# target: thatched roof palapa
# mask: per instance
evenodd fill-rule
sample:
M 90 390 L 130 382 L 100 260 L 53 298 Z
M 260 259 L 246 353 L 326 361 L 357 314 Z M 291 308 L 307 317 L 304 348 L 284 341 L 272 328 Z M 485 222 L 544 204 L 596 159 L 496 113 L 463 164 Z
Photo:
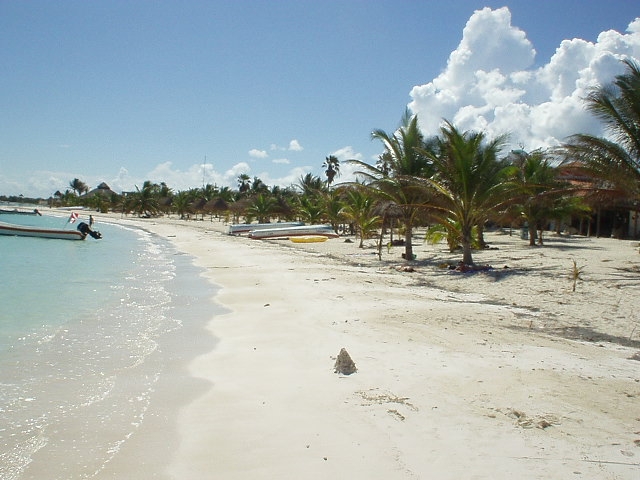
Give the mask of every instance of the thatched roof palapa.
M 90 191 L 83 196 L 90 197 L 98 195 L 105 197 L 110 197 L 114 195 L 119 195 L 115 191 L 111 190 L 109 186 L 104 182 L 102 182 L 94 189 Z

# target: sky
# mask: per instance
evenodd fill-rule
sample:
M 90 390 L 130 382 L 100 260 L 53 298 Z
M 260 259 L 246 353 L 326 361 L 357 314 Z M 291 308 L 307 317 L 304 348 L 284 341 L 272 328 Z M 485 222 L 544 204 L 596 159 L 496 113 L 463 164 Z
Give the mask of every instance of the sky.
M 322 162 L 331 154 L 343 161 L 337 182 L 351 180 L 353 167 L 344 160 L 356 159 L 375 164 L 383 145 L 370 137 L 374 128 L 394 132 L 407 108 L 417 115 L 424 135 L 437 135 L 444 118 L 463 130 L 483 130 L 490 136 L 509 133 L 510 148 L 536 149 L 557 145 L 573 133 L 602 134 L 601 125 L 585 111 L 583 99 L 591 87 L 608 83 L 623 70 L 621 58 L 640 58 L 640 3 L 630 0 L 504 0 L 500 1 L 442 0 L 111 0 L 107 1 L 65 0 L 0 0 L 0 194 L 47 198 L 57 191 L 64 192 L 75 177 L 93 188 L 104 181 L 115 191 L 132 191 L 146 180 L 163 182 L 176 191 L 212 184 L 237 188 L 240 173 L 259 178 L 268 185 L 291 186 L 308 173 L 324 177 Z

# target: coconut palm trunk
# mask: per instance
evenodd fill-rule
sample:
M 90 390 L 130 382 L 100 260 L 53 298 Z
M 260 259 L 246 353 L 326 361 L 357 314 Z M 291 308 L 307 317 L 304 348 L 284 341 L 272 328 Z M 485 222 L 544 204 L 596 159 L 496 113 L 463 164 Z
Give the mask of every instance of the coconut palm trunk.
M 405 251 L 404 255 L 405 259 L 409 261 L 414 259 L 412 244 L 413 230 L 412 219 L 406 217 L 404 221 L 405 225 Z
M 537 231 L 537 225 L 535 222 L 531 222 L 528 226 L 529 238 L 529 246 L 534 246 L 536 245 Z
M 462 226 L 461 238 L 461 242 L 463 251 L 463 257 L 462 261 L 464 265 L 473 265 L 472 250 L 472 244 L 473 240 L 472 235 L 472 230 L 473 226 L 467 222 L 467 224 Z

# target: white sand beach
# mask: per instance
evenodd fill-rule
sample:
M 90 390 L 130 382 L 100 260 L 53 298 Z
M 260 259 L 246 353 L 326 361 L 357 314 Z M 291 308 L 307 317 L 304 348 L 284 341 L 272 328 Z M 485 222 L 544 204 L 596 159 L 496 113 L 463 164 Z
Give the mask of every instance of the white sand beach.
M 427 245 L 416 235 L 414 271 L 402 271 L 401 247 L 385 248 L 381 262 L 370 245 L 363 249 L 340 238 L 321 243 L 295 244 L 286 240 L 261 241 L 227 235 L 224 223 L 170 219 L 121 219 L 110 215 L 111 221 L 138 225 L 171 241 L 179 251 L 192 255 L 210 281 L 221 287 L 215 301 L 226 310 L 209 321 L 212 348 L 187 367 L 200 389 L 177 414 L 177 439 L 172 439 L 165 475 L 175 479 L 479 479 L 640 479 L 640 255 L 637 241 L 546 235 L 546 246 L 530 248 L 517 231 L 487 233 L 491 248 L 474 254 L 475 262 L 493 266 L 492 270 L 465 275 L 441 267 L 441 263 L 460 260 L 443 246 Z M 334 373 L 335 357 L 344 346 L 358 367 L 351 376 Z M 573 293 L 570 277 L 574 258 L 583 271 Z

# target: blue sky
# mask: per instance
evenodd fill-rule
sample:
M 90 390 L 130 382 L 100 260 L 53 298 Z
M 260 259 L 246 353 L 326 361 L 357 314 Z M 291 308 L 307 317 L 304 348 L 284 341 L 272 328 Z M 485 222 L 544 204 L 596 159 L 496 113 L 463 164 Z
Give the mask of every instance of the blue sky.
M 444 116 L 465 128 L 484 129 L 492 133 L 505 126 L 515 126 L 514 143 L 531 149 L 555 143 L 568 133 L 597 128 L 577 113 L 576 99 L 590 81 L 605 81 L 615 75 L 622 56 L 640 57 L 640 21 L 628 32 L 629 27 L 640 14 L 640 5 L 630 0 L 422 1 L 279 0 L 197 1 L 0 1 L 0 162 L 0 194 L 48 197 L 57 190 L 64 191 L 75 177 L 94 187 L 104 180 L 115 190 L 131 190 L 145 180 L 162 181 L 177 190 L 201 186 L 202 182 L 235 187 L 240 172 L 259 177 L 269 185 L 291 185 L 307 172 L 322 176 L 321 162 L 330 154 L 374 162 L 382 147 L 369 139 L 372 129 L 394 130 L 408 104 L 418 114 L 426 134 L 437 134 L 438 123 Z M 619 35 L 598 35 L 612 29 Z M 556 132 L 540 127 L 556 125 Z

